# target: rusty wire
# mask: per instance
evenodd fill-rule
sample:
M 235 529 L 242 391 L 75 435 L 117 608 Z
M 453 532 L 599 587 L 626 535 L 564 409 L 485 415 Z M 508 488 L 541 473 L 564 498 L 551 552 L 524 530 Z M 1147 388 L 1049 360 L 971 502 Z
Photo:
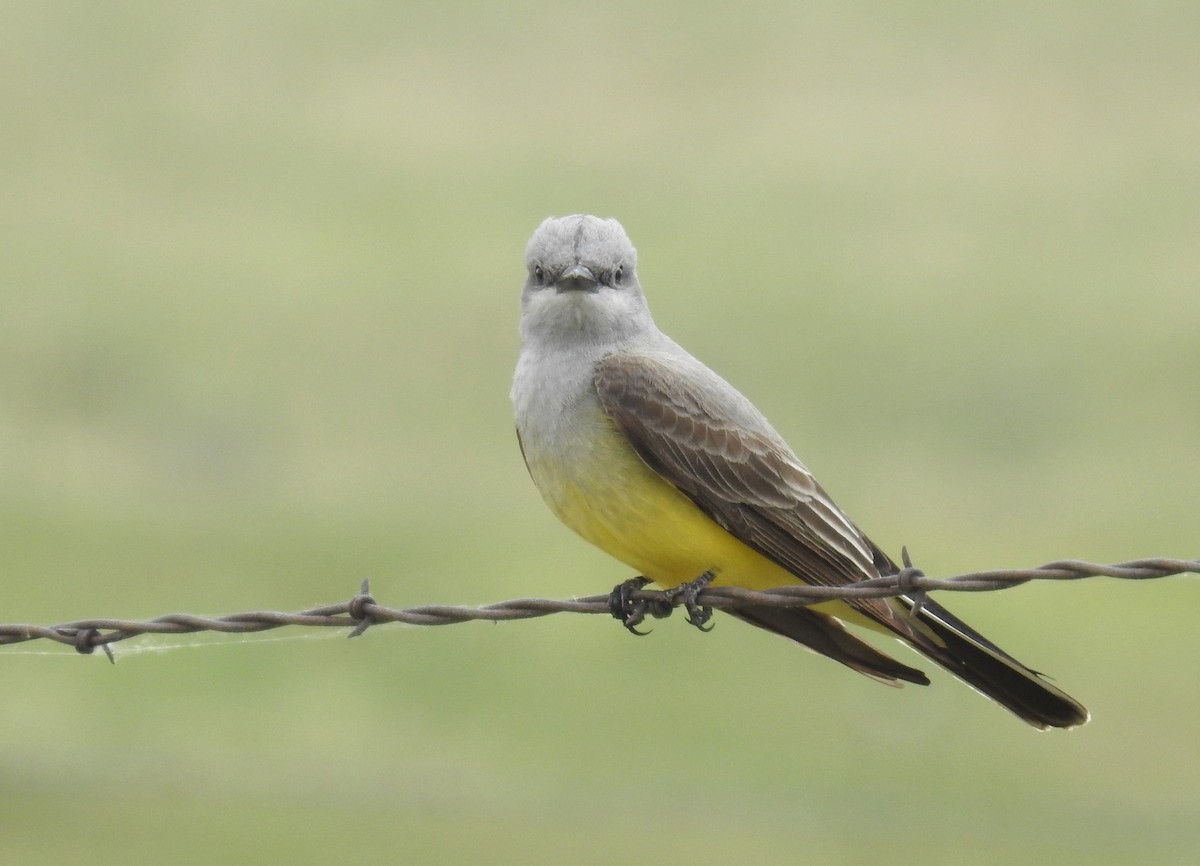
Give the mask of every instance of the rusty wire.
M 362 634 L 370 625 L 394 622 L 423 626 L 445 625 L 478 620 L 494 622 L 534 618 L 559 613 L 611 614 L 609 594 L 564 600 L 521 598 L 475 607 L 433 604 L 397 610 L 377 604 L 365 580 L 359 592 L 347 601 L 293 613 L 257 611 L 210 617 L 187 614 L 169 614 L 149 620 L 89 619 L 56 625 L 0 624 L 0 645 L 43 639 L 71 646 L 84 655 L 100 646 L 113 661 L 112 643 L 145 634 L 182 634 L 200 632 L 251 633 L 289 626 L 349 628 L 351 637 Z M 734 587 L 708 587 L 696 598 L 699 605 L 726 610 L 749 606 L 796 607 L 836 599 L 908 596 L 920 601 L 926 591 L 997 591 L 1037 580 L 1068 581 L 1097 576 L 1139 581 L 1187 573 L 1200 574 L 1200 560 L 1154 558 L 1107 565 L 1067 559 L 1028 569 L 975 572 L 946 579 L 929 578 L 911 565 L 905 555 L 905 567 L 899 573 L 836 587 L 799 585 L 760 592 Z M 647 603 L 647 613 L 661 618 L 681 602 L 677 595 L 642 588 L 630 596 Z

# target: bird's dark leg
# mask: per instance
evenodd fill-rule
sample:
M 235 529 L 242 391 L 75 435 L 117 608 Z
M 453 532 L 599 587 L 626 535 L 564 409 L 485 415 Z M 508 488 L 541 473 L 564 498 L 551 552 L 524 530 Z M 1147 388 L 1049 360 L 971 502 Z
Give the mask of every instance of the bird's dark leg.
M 682 604 L 686 609 L 688 616 L 688 622 L 702 631 L 706 632 L 712 630 L 712 625 L 707 625 L 713 614 L 713 609 L 709 606 L 702 606 L 697 603 L 698 596 L 712 581 L 716 577 L 715 572 L 710 570 L 705 572 L 690 582 L 682 584 L 666 592 L 665 596 L 674 604 Z
M 609 598 L 609 609 L 612 616 L 620 621 L 633 634 L 643 636 L 649 633 L 640 631 L 635 627 L 642 623 L 648 615 L 658 618 L 667 618 L 674 608 L 681 605 L 686 609 L 689 623 L 706 632 L 711 630 L 711 625 L 706 626 L 714 613 L 712 607 L 699 605 L 696 598 L 714 580 L 715 572 L 708 571 L 693 580 L 661 593 L 656 593 L 654 598 L 648 599 L 634 598 L 634 594 L 652 582 L 647 578 L 640 576 L 625 581 L 614 588 Z
M 669 604 L 664 610 L 661 602 L 656 603 L 643 599 L 634 599 L 633 594 L 652 582 L 647 578 L 639 576 L 625 581 L 615 587 L 609 597 L 609 609 L 612 616 L 620 621 L 633 634 L 643 636 L 649 633 L 637 630 L 636 626 L 642 623 L 648 613 L 659 618 L 670 614 Z

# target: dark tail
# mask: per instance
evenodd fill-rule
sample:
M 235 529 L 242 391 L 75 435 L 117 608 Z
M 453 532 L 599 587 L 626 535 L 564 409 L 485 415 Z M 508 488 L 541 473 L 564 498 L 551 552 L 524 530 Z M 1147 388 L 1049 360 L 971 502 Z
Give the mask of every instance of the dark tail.
M 934 602 L 926 600 L 916 618 L 924 629 L 894 621 L 890 625 L 909 645 L 1038 729 L 1076 727 L 1088 721 L 1090 715 L 1081 704 L 1028 668 Z M 922 671 L 903 665 L 847 632 L 838 620 L 810 608 L 747 607 L 729 613 L 751 624 L 786 637 L 881 682 L 897 686 L 902 681 L 925 685 L 930 683 Z M 901 597 L 900 601 L 911 607 L 911 601 Z
M 1002 650 L 935 602 L 925 601 L 916 619 L 934 633 L 937 642 L 928 639 L 910 640 L 920 652 L 1038 729 L 1076 727 L 1089 721 L 1089 713 L 1080 703 Z

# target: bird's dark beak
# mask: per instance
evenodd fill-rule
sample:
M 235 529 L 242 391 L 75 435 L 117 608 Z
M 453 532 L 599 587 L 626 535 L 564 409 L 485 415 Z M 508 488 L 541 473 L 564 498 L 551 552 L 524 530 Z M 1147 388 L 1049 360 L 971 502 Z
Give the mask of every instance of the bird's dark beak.
M 580 264 L 576 264 L 563 273 L 556 283 L 556 289 L 558 293 L 570 291 L 585 291 L 591 293 L 598 291 L 599 287 L 599 282 L 588 268 Z

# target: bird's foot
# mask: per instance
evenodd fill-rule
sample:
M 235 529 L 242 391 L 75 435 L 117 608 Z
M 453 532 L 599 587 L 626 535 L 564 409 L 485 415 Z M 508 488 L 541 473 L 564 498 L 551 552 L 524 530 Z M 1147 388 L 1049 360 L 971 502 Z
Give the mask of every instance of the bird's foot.
M 667 618 L 676 606 L 683 606 L 687 612 L 687 622 L 705 632 L 713 629 L 709 622 L 713 614 L 712 607 L 698 604 L 698 595 L 715 579 L 715 572 L 708 571 L 693 580 L 658 594 L 653 598 L 635 598 L 634 594 L 652 582 L 647 578 L 639 576 L 625 581 L 614 588 L 609 598 L 609 609 L 612 616 L 620 621 L 633 634 L 643 636 L 649 633 L 636 629 L 648 615 L 658 618 Z
M 700 605 L 697 600 L 700 593 L 712 582 L 716 575 L 714 571 L 707 571 L 691 581 L 680 585 L 664 594 L 673 606 L 682 604 L 688 615 L 688 623 L 705 632 L 712 630 L 713 625 L 708 625 L 713 613 L 712 607 Z
M 632 633 L 638 636 L 645 636 L 649 631 L 638 631 L 637 626 L 643 622 L 648 614 L 660 619 L 670 615 L 673 605 L 664 598 L 648 599 L 636 599 L 633 594 L 652 582 L 647 578 L 640 576 L 625 581 L 614 588 L 609 598 L 609 610 L 613 617 L 619 620 Z

